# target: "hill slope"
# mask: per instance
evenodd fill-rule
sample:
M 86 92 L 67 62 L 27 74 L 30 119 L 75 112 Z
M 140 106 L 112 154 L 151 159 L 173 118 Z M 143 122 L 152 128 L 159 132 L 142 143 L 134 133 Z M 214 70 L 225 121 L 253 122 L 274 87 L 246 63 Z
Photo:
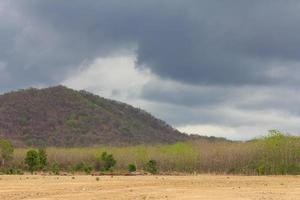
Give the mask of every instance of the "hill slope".
M 163 143 L 169 143 L 187 139 L 188 136 L 177 131 L 162 121 L 155 118 L 144 111 L 123 103 L 103 98 L 84 91 L 77 91 L 60 86 L 43 89 L 29 89 L 12 92 L 0 95 L 0 137 L 11 139 L 17 146 L 24 146 L 28 145 L 39 146 L 89 146 L 101 144 L 117 145 L 122 144 Z

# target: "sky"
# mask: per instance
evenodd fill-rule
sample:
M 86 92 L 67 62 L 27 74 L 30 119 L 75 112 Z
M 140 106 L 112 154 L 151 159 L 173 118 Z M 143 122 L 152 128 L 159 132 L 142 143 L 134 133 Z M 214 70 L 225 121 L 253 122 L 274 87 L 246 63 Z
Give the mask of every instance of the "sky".
M 264 135 L 271 129 L 278 129 L 291 134 L 300 134 L 300 11 L 300 1 L 296 0 L 183 0 L 84 0 L 63 1 L 59 0 L 0 0 L 0 93 L 23 88 L 34 87 L 42 88 L 61 84 L 74 89 L 90 91 L 101 96 L 122 101 L 146 110 L 155 116 L 162 119 L 183 132 L 241 140 L 248 139 Z

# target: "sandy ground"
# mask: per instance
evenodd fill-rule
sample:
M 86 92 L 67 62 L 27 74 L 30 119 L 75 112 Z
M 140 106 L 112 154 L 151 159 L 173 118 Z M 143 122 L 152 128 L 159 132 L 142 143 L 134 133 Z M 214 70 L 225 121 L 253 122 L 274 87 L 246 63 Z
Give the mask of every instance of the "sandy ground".
M 137 176 L 133 177 L 119 176 L 112 177 L 108 176 L 100 176 L 98 182 L 94 176 L 39 176 L 23 175 L 21 176 L 0 176 L 0 200 L 19 200 L 23 199 L 27 200 L 31 199 L 38 200 L 91 200 L 114 199 L 118 200 L 127 199 L 133 200 L 136 199 L 177 199 L 183 200 L 187 199 L 220 200 L 272 200 L 276 200 L 280 199 L 289 200 L 300 200 L 300 176 L 280 176 L 260 177 L 238 176 L 215 176 L 211 175 L 189 176 Z

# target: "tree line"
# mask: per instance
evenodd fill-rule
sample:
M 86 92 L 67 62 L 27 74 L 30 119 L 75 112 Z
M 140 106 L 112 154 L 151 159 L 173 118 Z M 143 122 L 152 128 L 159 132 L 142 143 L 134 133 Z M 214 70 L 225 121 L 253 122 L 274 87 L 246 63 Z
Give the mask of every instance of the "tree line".
M 300 137 L 283 133 L 277 130 L 271 130 L 266 136 L 247 141 L 234 142 L 230 141 L 212 141 L 204 139 L 165 145 L 145 145 L 114 147 L 112 146 L 105 146 L 85 148 L 60 148 L 32 149 L 14 149 L 10 142 L 6 140 L 0 140 L 0 150 L 1 168 L 2 172 L 14 173 L 22 171 L 34 172 L 39 171 L 49 172 L 55 174 L 62 172 L 77 173 L 84 173 L 88 174 L 96 172 L 120 173 L 147 172 L 155 174 L 158 173 L 203 173 L 226 174 L 260 175 L 281 174 L 300 174 Z
M 28 150 L 24 159 L 24 163 L 26 166 L 25 170 L 29 171 L 32 174 L 37 171 L 42 172 L 50 172 L 58 176 L 61 170 L 59 163 L 55 162 L 51 163 L 48 162 L 48 156 L 45 148 L 40 148 L 38 149 L 32 149 Z M 93 171 L 109 172 L 113 172 L 113 168 L 117 162 L 112 154 L 106 153 L 108 152 L 103 152 L 100 158 L 96 159 L 93 166 L 89 164 L 84 162 L 80 162 L 73 166 L 71 172 L 86 172 L 84 173 L 89 174 Z M 6 164 L 6 162 L 12 160 L 14 150 L 13 146 L 9 140 L 0 139 L 0 147 L 1 163 L 0 172 L 8 174 L 23 174 L 22 170 Z M 157 164 L 155 160 L 148 160 L 146 171 L 150 173 L 155 174 L 158 172 L 157 168 Z M 137 165 L 130 163 L 127 168 L 128 172 L 132 173 L 137 171 Z

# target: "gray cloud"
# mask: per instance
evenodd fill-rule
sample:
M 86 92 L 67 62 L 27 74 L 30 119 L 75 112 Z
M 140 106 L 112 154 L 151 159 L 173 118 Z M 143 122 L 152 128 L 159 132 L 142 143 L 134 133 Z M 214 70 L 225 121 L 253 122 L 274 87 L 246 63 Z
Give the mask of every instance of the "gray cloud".
M 135 0 L 125 1 L 99 1 L 93 0 L 81 1 L 75 0 L 71 3 L 67 1 L 49 1 L 26 0 L 22 1 L 13 1 L 11 9 L 19 14 L 15 22 L 2 25 L 1 38 L 6 43 L 2 46 L 1 50 L 15 74 L 21 69 L 22 73 L 30 73 L 34 70 L 37 82 L 49 79 L 48 81 L 59 79 L 51 76 L 58 71 L 64 73 L 66 69 L 74 68 L 85 60 L 91 60 L 99 56 L 105 56 L 121 48 L 130 48 L 137 47 L 137 62 L 150 68 L 159 75 L 194 84 L 214 84 L 218 85 L 231 84 L 265 84 L 286 83 L 282 77 L 268 77 L 268 72 L 274 68 L 272 64 L 275 61 L 289 69 L 287 64 L 299 62 L 300 40 L 300 29 L 298 25 L 300 21 L 299 7 L 300 3 L 296 1 L 238 1 L 167 1 L 139 1 Z
M 132 0 L 125 1 L 119 0 L 102 1 L 92 0 L 74 0 L 70 1 L 50 0 L 41 1 L 37 0 L 1 0 L 0 5 L 0 61 L 2 68 L 0 66 L 0 92 L 36 85 L 49 85 L 63 82 L 68 74 L 82 66 L 86 66 L 98 58 L 121 54 L 136 54 L 136 67 L 142 70 L 146 68 L 161 79 L 170 80 L 177 84 L 165 86 L 153 81 L 144 85 L 140 98 L 144 100 L 171 106 L 171 110 L 157 114 L 173 124 L 188 123 L 207 123 L 237 126 L 247 123 L 247 116 L 242 122 L 235 111 L 238 110 L 248 114 L 262 110 L 281 112 L 296 116 L 300 113 L 290 105 L 300 104 L 299 95 L 292 95 L 299 85 L 300 47 L 300 2 L 296 0 L 274 1 L 267 0 L 239 1 L 230 0 L 226 1 L 210 0 L 204 1 L 188 0 L 184 1 L 174 0 L 154 0 L 150 1 Z M 190 112 L 183 117 L 172 114 L 173 106 L 177 106 Z M 213 112 L 201 115 L 188 109 L 195 109 L 204 113 L 203 108 L 208 108 Z M 285 96 L 290 95 L 294 99 L 275 99 L 279 95 Z M 228 108 L 227 112 L 221 113 L 220 107 Z M 258 122 L 249 120 L 251 124 L 261 126 Z

